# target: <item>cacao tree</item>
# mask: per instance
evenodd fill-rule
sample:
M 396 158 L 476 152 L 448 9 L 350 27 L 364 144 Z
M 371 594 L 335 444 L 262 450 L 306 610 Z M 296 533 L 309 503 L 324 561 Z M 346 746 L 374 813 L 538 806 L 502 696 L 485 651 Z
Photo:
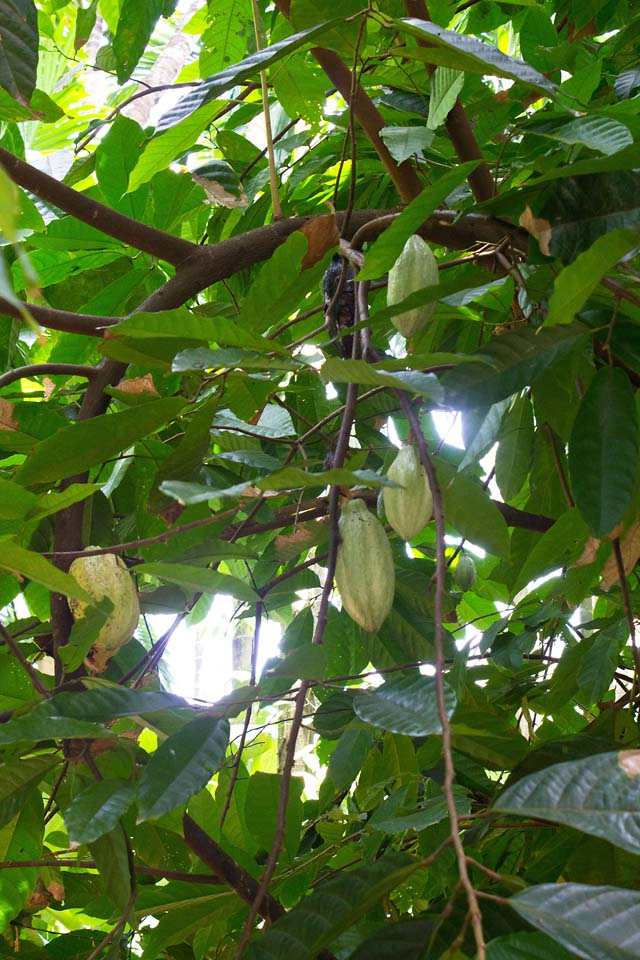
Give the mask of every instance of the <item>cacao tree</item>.
M 632 960 L 640 955 L 639 476 L 640 281 L 640 8 L 629 0 L 343 0 L 0 0 L 0 956 L 80 958 L 427 960 Z M 199 688 L 178 692 L 175 664 L 188 663 L 187 638 L 199 637 Z

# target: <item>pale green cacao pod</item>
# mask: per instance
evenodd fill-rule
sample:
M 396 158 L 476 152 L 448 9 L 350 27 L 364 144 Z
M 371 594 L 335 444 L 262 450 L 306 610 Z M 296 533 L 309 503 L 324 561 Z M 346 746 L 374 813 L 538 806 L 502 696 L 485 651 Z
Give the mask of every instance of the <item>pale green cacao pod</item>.
M 335 576 L 335 581 L 341 596 L 343 606 L 351 618 L 368 632 L 376 632 L 385 620 L 392 606 L 395 589 L 395 571 L 391 549 L 383 526 L 359 498 L 346 502 L 342 508 L 339 520 L 340 543 L 338 549 Z
M 459 558 L 454 570 L 454 579 L 456 584 L 462 592 L 472 589 L 475 582 L 476 578 L 476 569 L 475 564 L 472 558 L 466 554 L 462 554 Z
M 419 235 L 412 235 L 407 241 L 399 257 L 389 272 L 387 292 L 387 302 L 389 306 L 397 304 L 418 290 L 437 285 L 439 281 L 437 262 L 428 244 Z M 392 317 L 392 323 L 405 338 L 410 338 L 426 326 L 435 309 L 435 303 L 428 303 Z
M 433 500 L 428 478 L 413 446 L 408 444 L 400 449 L 387 474 L 388 478 L 400 486 L 394 487 L 385 487 L 383 491 L 383 501 L 388 522 L 403 539 L 410 540 L 424 528 L 432 517 Z
M 99 600 L 105 597 L 113 603 L 114 609 L 105 622 L 85 661 L 86 666 L 95 673 L 103 672 L 108 662 L 126 642 L 131 639 L 138 624 L 140 613 L 138 596 L 135 584 L 125 564 L 112 553 L 75 558 L 68 571 L 93 599 Z M 75 620 L 84 617 L 86 605 L 81 601 L 69 597 L 68 603 Z

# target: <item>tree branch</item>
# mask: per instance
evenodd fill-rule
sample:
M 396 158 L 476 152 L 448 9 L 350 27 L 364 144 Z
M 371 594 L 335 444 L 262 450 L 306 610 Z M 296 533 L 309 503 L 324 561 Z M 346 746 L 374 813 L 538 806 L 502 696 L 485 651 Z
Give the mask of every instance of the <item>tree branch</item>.
M 26 310 L 39 324 L 45 328 L 97 337 L 103 336 L 100 328 L 112 326 L 118 323 L 119 317 L 79 314 L 24 302 L 16 303 L 0 298 L 0 313 L 16 319 L 23 319 Z
M 447 132 L 460 161 L 478 160 L 483 161 L 468 175 L 468 181 L 476 200 L 482 202 L 494 197 L 496 193 L 494 180 L 480 148 L 459 97 L 445 120 Z M 409 16 L 421 20 L 431 22 L 431 17 L 424 0 L 405 0 L 405 8 Z M 417 39 L 419 47 L 426 48 L 432 46 L 427 40 Z M 424 64 L 430 78 L 436 69 L 434 65 Z
M 85 365 L 66 363 L 41 363 L 15 368 L 0 376 L 0 389 L 20 379 L 41 376 L 54 376 L 58 375 L 75 376 L 91 379 L 96 375 L 96 369 Z

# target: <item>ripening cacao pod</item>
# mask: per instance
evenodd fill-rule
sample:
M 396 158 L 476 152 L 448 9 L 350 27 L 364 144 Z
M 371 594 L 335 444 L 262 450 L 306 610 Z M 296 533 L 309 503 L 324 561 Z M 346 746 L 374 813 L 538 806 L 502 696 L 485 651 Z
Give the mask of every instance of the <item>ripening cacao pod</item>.
M 132 636 L 138 624 L 140 613 L 138 594 L 133 580 L 122 560 L 113 554 L 103 554 L 76 558 L 71 564 L 69 572 L 83 589 L 96 600 L 107 598 L 113 603 L 114 609 L 103 625 L 85 661 L 85 665 L 96 674 L 104 671 L 108 662 Z M 70 597 L 68 601 L 74 619 L 83 618 L 87 604 Z
M 459 558 L 454 570 L 454 581 L 462 592 L 472 589 L 476 579 L 476 569 L 475 564 L 472 558 L 466 554 L 462 554 Z
M 419 235 L 412 235 L 407 241 L 399 257 L 389 272 L 387 292 L 387 304 L 391 306 L 402 301 L 412 294 L 427 287 L 436 286 L 439 282 L 437 262 L 428 244 Z M 435 303 L 428 303 L 392 317 L 392 323 L 405 338 L 410 338 L 422 329 L 431 318 L 435 309 Z
M 401 448 L 387 473 L 388 478 L 400 486 L 394 487 L 385 487 L 383 491 L 383 501 L 388 522 L 403 539 L 409 540 L 416 536 L 428 523 L 432 515 L 433 499 L 427 475 L 412 445 L 407 444 Z
M 391 550 L 384 528 L 380 522 L 367 508 L 361 498 L 347 501 L 342 508 L 339 520 L 340 543 L 338 548 L 335 578 L 344 608 L 352 619 L 369 632 L 376 632 L 385 620 L 392 606 L 395 589 L 395 569 Z

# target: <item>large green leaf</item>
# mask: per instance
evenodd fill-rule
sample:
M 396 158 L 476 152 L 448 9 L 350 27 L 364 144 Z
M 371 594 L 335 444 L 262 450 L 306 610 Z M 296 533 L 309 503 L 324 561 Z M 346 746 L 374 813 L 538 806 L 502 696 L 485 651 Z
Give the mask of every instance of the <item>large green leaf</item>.
M 0 0 L 0 46 L 2 53 L 0 60 L 0 84 L 7 93 L 24 105 L 28 105 L 36 84 L 36 76 L 38 61 L 38 25 L 36 5 L 32 0 Z
M 76 795 L 64 812 L 64 818 L 70 840 L 77 844 L 91 843 L 110 831 L 115 827 L 121 817 L 135 800 L 135 786 L 131 781 L 105 779 L 89 786 Z
M 636 960 L 640 951 L 640 893 L 611 886 L 590 886 L 577 883 L 546 884 L 534 886 L 510 899 L 510 904 L 523 918 L 585 960 Z
M 250 585 L 239 578 L 210 569 L 180 564 L 172 564 L 155 562 L 140 565 L 137 569 L 140 574 L 147 574 L 162 580 L 182 586 L 192 591 L 227 594 L 249 602 L 255 601 L 257 595 Z M 178 484 L 166 483 L 161 486 L 163 490 Z
M 289 54 L 319 37 L 338 21 L 332 20 L 299 32 L 252 54 L 240 62 L 208 78 L 198 87 L 183 98 L 162 117 L 157 126 L 158 133 L 169 128 L 230 88 L 253 76 Z
M 127 410 L 61 428 L 50 437 L 38 443 L 17 474 L 18 479 L 25 485 L 56 481 L 82 472 L 93 466 L 121 453 L 139 439 L 152 434 L 178 415 L 184 405 L 184 401 L 178 397 L 157 400 L 139 405 Z
M 545 934 L 522 932 L 499 937 L 487 944 L 487 960 L 571 960 L 570 954 L 558 943 Z
M 481 485 L 468 477 L 457 474 L 452 476 L 448 482 L 442 482 L 442 490 L 445 518 L 462 537 L 498 556 L 506 556 L 509 551 L 509 539 L 508 530 L 504 519 L 486 491 Z M 449 470 L 439 468 L 439 473 L 445 477 L 449 474 Z
M 640 751 L 625 751 L 621 753 L 605 753 L 584 759 L 557 764 L 523 778 L 503 792 L 494 804 L 494 808 L 504 813 L 517 813 L 524 817 L 532 817 L 565 824 L 587 833 L 604 838 L 624 849 L 640 854 L 640 810 L 638 806 L 638 776 L 640 772 Z
M 4 540 L 0 554 L 0 568 L 38 583 L 50 590 L 92 605 L 93 600 L 71 575 L 65 573 L 56 567 L 51 562 L 34 551 L 29 550 L 12 541 Z
M 413 200 L 404 209 L 366 254 L 364 266 L 359 274 L 359 279 L 374 279 L 387 273 L 401 253 L 407 239 L 418 230 L 423 223 L 454 189 L 460 185 L 477 166 L 477 160 L 459 166 L 445 174 L 431 186 L 427 187 Z
M 499 441 L 495 459 L 496 482 L 505 501 L 511 500 L 521 489 L 528 475 L 532 463 L 534 448 L 534 420 L 532 404 L 529 396 L 519 396 L 504 416 L 499 435 Z
M 631 502 L 635 485 L 640 447 L 640 434 L 634 392 L 626 375 L 618 369 L 604 366 L 596 374 L 582 400 L 576 416 L 569 444 L 569 465 L 572 491 L 577 506 L 593 534 L 602 538 L 621 520 Z
M 557 276 L 550 301 L 546 323 L 550 325 L 571 323 L 605 273 L 630 251 L 640 245 L 640 230 L 621 229 L 612 231 L 598 238 L 589 249 L 581 254 Z
M 455 369 L 444 374 L 442 380 L 452 407 L 465 407 L 488 406 L 510 396 L 527 386 L 553 362 L 574 349 L 588 332 L 579 323 L 568 326 L 538 329 L 526 328 L 516 329 L 494 338 L 478 351 L 478 360 L 484 362 L 461 364 Z
M 24 804 L 26 792 L 40 783 L 49 771 L 58 765 L 60 761 L 57 757 L 49 754 L 44 754 L 39 756 L 27 757 L 7 762 L 0 765 L 0 827 L 2 827 L 16 816 Z
M 405 675 L 387 680 L 384 684 L 371 691 L 356 691 L 353 700 L 353 711 L 363 720 L 371 724 L 396 733 L 412 736 L 422 737 L 441 732 L 441 727 L 438 711 L 434 678 L 417 675 Z M 452 690 L 446 686 L 445 691 L 447 714 L 451 715 L 455 707 L 455 696 Z
M 162 743 L 150 759 L 142 774 L 139 787 L 139 815 L 141 820 L 157 818 L 183 804 L 204 787 L 222 763 L 229 740 L 229 723 L 225 720 L 207 716 L 201 716 L 194 719 Z
M 410 876 L 419 864 L 402 854 L 393 853 L 355 870 L 339 873 L 318 887 L 314 893 L 270 927 L 262 937 L 253 941 L 247 954 L 252 960 L 290 960 L 294 955 L 297 960 L 313 960 L 323 948 L 370 910 L 384 896 Z
M 546 95 L 555 98 L 557 87 L 543 75 L 524 62 L 508 56 L 496 48 L 475 38 L 450 30 L 445 30 L 433 23 L 418 19 L 395 20 L 398 29 L 428 43 L 434 50 L 422 51 L 424 57 L 428 62 L 447 65 L 456 69 L 511 78 L 544 91 Z M 438 56 L 446 51 L 449 56 Z

